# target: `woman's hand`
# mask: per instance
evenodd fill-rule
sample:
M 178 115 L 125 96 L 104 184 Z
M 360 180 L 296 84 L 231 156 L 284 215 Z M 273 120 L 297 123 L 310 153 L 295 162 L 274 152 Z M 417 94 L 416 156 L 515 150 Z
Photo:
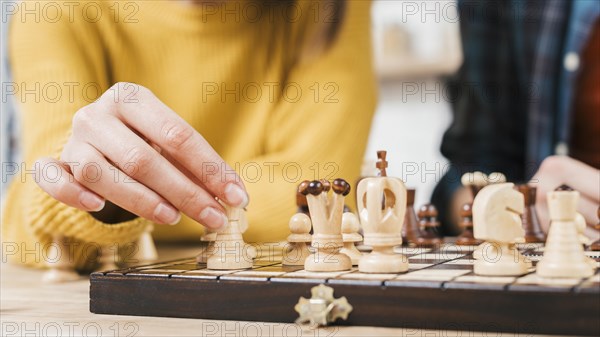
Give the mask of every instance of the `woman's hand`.
M 565 184 L 580 192 L 580 196 L 578 211 L 585 217 L 587 224 L 594 224 L 598 222 L 597 211 L 600 201 L 600 170 L 596 169 L 581 162 L 566 156 L 552 156 L 545 159 L 542 163 L 538 171 L 529 183 L 537 188 L 537 200 L 536 204 L 543 228 L 547 231 L 549 227 L 549 217 L 547 199 L 547 192 L 552 191 L 560 185 Z
M 248 197 L 241 179 L 223 160 L 198 132 L 164 104 L 149 90 L 139 85 L 128 83 L 118 83 L 106 92 L 95 102 L 80 109 L 73 118 L 73 132 L 62 152 L 60 160 L 45 158 L 38 160 L 42 173 L 52 172 L 51 168 L 56 168 L 59 174 L 58 178 L 49 173 L 39 179 L 38 185 L 53 197 L 70 206 L 87 211 L 100 211 L 107 200 L 137 215 L 157 223 L 174 224 L 181 220 L 180 212 L 210 228 L 219 228 L 228 222 L 223 208 L 215 198 L 235 207 L 245 207 L 248 202 Z

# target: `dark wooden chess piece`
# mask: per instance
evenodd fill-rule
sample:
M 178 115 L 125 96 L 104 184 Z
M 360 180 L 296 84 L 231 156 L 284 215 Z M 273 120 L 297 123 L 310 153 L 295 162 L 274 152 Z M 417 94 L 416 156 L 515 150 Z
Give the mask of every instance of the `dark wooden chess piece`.
M 460 213 L 461 217 L 461 226 L 464 230 L 458 237 L 456 241 L 456 245 L 464 245 L 468 246 L 481 244 L 483 242 L 474 238 L 473 230 L 472 207 L 472 202 L 462 205 Z M 487 184 L 485 176 L 480 172 L 475 172 L 473 173 L 466 173 L 462 178 L 462 184 L 470 190 L 472 195 L 473 201 L 479 192 Z
M 310 214 L 307 201 L 306 196 L 302 195 L 303 194 L 297 191 L 296 192 L 296 197 L 297 213 L 302 213 L 308 215 L 310 218 Z M 344 212 L 352 212 L 351 208 L 349 206 L 345 205 L 344 206 Z M 330 187 L 330 185 L 328 185 L 324 187 L 328 191 Z M 326 183 L 329 184 L 329 182 Z
M 434 205 L 430 204 L 426 204 L 421 206 L 418 212 L 419 224 L 420 230 L 420 234 L 417 238 L 415 244 L 420 247 L 433 247 L 437 245 L 440 245 L 444 242 L 439 230 L 440 224 L 441 223 L 437 220 L 438 212 Z
M 473 229 L 473 224 L 472 203 L 465 203 L 462 207 L 460 212 L 461 220 L 460 226 L 463 227 L 463 231 L 456 241 L 456 245 L 466 245 L 464 246 L 478 245 L 482 243 L 482 241 L 474 238 Z
M 544 243 L 546 240 L 546 236 L 541 227 L 536 210 L 536 188 L 527 184 L 520 184 L 515 186 L 515 189 L 523 194 L 525 206 L 523 214 L 521 216 L 523 228 L 525 232 L 525 242 L 530 243 Z
M 308 207 L 308 203 L 306 198 L 303 194 L 298 191 L 296 193 L 296 197 L 297 213 L 302 213 L 310 216 Z
M 415 189 L 407 189 L 407 207 L 405 215 L 404 224 L 402 228 L 402 237 L 404 245 L 415 245 L 420 234 L 419 224 L 414 207 Z
M 600 251 L 600 239 L 598 240 L 597 240 L 590 245 L 589 249 L 593 251 Z M 600 206 L 597 211 L 598 222 L 597 223 L 594 227 L 597 231 L 600 231 Z
M 381 151 L 377 151 L 377 157 L 378 159 L 376 163 L 376 166 L 379 171 L 379 176 L 386 177 L 387 175 L 386 168 L 387 170 L 388 164 L 386 157 L 387 151 L 379 150 Z

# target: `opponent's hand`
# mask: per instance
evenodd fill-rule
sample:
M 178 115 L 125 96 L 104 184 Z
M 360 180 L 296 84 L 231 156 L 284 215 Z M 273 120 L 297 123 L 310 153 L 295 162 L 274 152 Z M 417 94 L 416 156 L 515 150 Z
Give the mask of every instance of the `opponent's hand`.
M 547 199 L 547 192 L 552 191 L 560 185 L 565 184 L 580 192 L 580 197 L 578 210 L 585 218 L 587 223 L 591 225 L 598 222 L 597 213 L 597 209 L 600 202 L 600 170 L 596 169 L 581 162 L 566 156 L 552 156 L 545 159 L 542 163 L 538 171 L 531 180 L 530 184 L 537 187 L 537 207 L 540 220 L 543 228 L 547 231 L 549 227 L 549 217 Z
M 41 168 L 53 166 L 60 172 L 60 179 L 46 179 L 42 176 L 38 183 L 42 189 L 61 202 L 85 211 L 100 211 L 107 200 L 139 216 L 160 224 L 175 224 L 181 219 L 181 212 L 210 228 L 219 228 L 227 222 L 224 210 L 215 197 L 234 207 L 245 207 L 248 202 L 248 197 L 241 179 L 224 161 L 198 132 L 164 104 L 149 90 L 139 85 L 128 83 L 118 83 L 106 92 L 95 102 L 80 109 L 73 118 L 73 132 L 61 155 L 60 161 L 50 158 L 37 160 Z

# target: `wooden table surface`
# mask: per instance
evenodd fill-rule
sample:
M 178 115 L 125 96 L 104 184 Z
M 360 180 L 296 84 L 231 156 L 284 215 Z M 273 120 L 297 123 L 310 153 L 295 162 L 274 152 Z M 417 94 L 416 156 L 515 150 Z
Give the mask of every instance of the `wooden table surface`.
M 0 304 L 1 336 L 160 336 L 341 336 L 474 336 L 487 335 L 475 332 L 464 332 L 368 327 L 333 327 L 304 331 L 298 325 L 263 322 L 226 321 L 129 316 L 97 315 L 89 312 L 89 279 L 84 277 L 79 281 L 61 284 L 45 284 L 41 282 L 43 271 L 26 268 L 20 266 L 3 263 L 0 268 L 1 280 Z M 193 256 L 197 248 L 187 246 L 159 246 L 160 261 Z M 516 334 L 498 334 L 488 333 L 487 336 L 519 336 Z

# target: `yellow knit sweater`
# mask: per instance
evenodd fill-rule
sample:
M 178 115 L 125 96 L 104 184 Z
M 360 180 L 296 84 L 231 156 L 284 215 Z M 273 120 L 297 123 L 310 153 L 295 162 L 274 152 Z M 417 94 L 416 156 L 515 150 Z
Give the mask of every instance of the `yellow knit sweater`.
M 350 1 L 337 38 L 325 52 L 307 61 L 297 62 L 301 44 L 315 28 L 315 23 L 329 18 L 312 9 L 313 1 L 299 1 L 294 13 L 264 13 L 258 18 L 255 9 L 246 2 L 227 4 L 233 12 L 206 6 L 190 7 L 178 1 L 121 1 L 107 0 L 64 5 L 60 19 L 40 1 L 39 15 L 15 16 L 10 25 L 10 60 L 14 78 L 20 90 L 16 95 L 22 123 L 24 169 L 31 170 L 36 158 L 49 155 L 58 156 L 71 131 L 71 120 L 76 111 L 94 100 L 116 82 L 126 81 L 144 85 L 200 132 L 216 150 L 242 176 L 250 196 L 248 211 L 249 228 L 245 235 L 247 242 L 283 241 L 288 233 L 288 220 L 295 210 L 295 187 L 304 179 L 343 177 L 352 183 L 357 180 L 376 101 L 370 51 L 370 2 Z M 135 240 L 148 222 L 143 219 L 109 225 L 96 220 L 89 214 L 59 203 L 42 191 L 30 173 L 15 178 L 9 189 L 2 221 L 3 244 L 10 245 L 8 257 L 14 261 L 35 266 L 44 266 L 45 251 L 57 234 L 73 239 L 77 268 L 86 269 L 90 263 L 89 245 L 124 244 Z M 156 240 L 198 241 L 203 230 L 201 225 L 185 217 L 177 226 L 156 226 L 153 234 Z M 37 7 L 27 0 L 28 9 Z

